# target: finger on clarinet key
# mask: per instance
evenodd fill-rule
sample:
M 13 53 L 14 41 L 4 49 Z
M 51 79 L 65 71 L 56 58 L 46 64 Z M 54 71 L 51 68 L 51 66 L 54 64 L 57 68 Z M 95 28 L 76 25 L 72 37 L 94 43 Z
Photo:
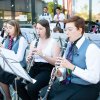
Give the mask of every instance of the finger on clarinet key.
M 62 74 L 60 70 L 58 68 L 57 72 L 57 76 L 60 77 L 62 76 Z
M 60 63 L 58 62 L 55 63 L 56 66 L 60 66 Z
M 28 62 L 31 60 L 32 56 L 28 56 L 26 60 Z

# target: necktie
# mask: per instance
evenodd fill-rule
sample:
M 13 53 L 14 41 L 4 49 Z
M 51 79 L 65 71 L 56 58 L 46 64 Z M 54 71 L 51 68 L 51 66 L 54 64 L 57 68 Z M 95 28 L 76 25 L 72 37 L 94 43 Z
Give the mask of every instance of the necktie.
M 72 44 L 71 44 L 69 48 L 68 53 L 66 56 L 66 59 L 70 61 L 71 63 L 72 59 L 72 58 L 74 47 L 76 45 Z
M 78 48 L 76 46 L 77 41 L 81 39 L 82 35 L 81 37 L 77 39 L 74 43 L 69 46 L 69 49 L 66 50 L 68 51 L 65 55 L 66 59 L 70 61 L 71 63 L 72 61 L 73 55 L 79 55 L 77 52 Z M 71 79 L 71 70 L 69 69 L 67 69 L 66 75 L 66 79 L 62 81 L 63 84 L 67 84 L 70 83 Z
M 11 36 L 9 40 L 8 49 L 11 50 L 12 49 L 13 39 Z
M 72 58 L 74 51 L 74 46 L 76 45 L 72 44 L 71 44 L 67 50 L 69 51 L 65 53 L 67 54 L 65 55 L 66 59 L 70 61 L 71 62 L 72 62 Z M 67 69 L 66 74 L 66 79 L 62 81 L 63 84 L 67 84 L 70 83 L 71 77 L 71 70 L 69 69 Z

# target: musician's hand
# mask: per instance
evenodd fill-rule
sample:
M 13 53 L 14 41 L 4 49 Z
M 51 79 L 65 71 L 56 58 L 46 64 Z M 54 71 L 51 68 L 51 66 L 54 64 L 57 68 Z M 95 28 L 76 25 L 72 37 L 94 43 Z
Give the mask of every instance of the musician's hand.
M 57 22 L 59 22 L 59 19 L 57 18 L 54 20 Z
M 29 63 L 32 57 L 33 56 L 29 56 L 29 54 L 26 59 L 27 63 Z
M 31 46 L 30 54 L 33 55 L 38 55 L 38 49 L 36 48 L 32 48 Z
M 61 67 L 65 67 L 65 68 L 73 70 L 74 69 L 74 65 L 67 60 L 67 59 L 59 57 L 58 56 L 56 60 L 56 64 L 57 64 Z
M 43 55 L 42 50 L 38 48 L 34 48 L 32 51 L 33 54 L 36 55 L 42 56 Z
M 58 68 L 57 73 L 57 75 L 55 76 L 60 77 L 62 76 L 62 73 Z
M 61 57 L 57 57 L 57 61 L 60 67 L 64 67 L 68 68 L 67 65 L 68 67 L 70 62 L 66 59 Z
M 30 50 L 28 55 L 26 59 L 27 63 L 29 63 L 33 55 L 32 51 Z

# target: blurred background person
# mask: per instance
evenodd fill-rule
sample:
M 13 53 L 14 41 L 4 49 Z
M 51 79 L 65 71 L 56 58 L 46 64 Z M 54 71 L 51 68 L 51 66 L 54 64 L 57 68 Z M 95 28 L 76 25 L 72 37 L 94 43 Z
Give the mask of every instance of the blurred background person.
M 6 38 L 8 34 L 7 29 L 7 22 L 6 20 L 3 24 L 2 31 L 1 29 L 0 40 L 2 44 Z
M 65 16 L 62 12 L 61 14 L 61 10 L 60 7 L 57 7 L 56 10 L 56 15 L 55 15 L 53 20 L 56 22 L 56 26 L 60 27 L 62 30 L 62 32 L 64 28 Z
M 43 13 L 39 16 L 39 20 L 44 19 L 45 19 L 50 23 L 52 21 L 52 17 L 50 13 L 48 12 L 48 8 L 46 7 L 43 8 Z
M 53 33 L 63 33 L 61 28 L 56 26 L 56 27 L 53 28 Z
M 6 31 L 7 27 L 7 23 L 6 20 L 3 24 L 3 26 L 1 32 L 1 37 L 3 37 L 7 36 L 7 32 Z

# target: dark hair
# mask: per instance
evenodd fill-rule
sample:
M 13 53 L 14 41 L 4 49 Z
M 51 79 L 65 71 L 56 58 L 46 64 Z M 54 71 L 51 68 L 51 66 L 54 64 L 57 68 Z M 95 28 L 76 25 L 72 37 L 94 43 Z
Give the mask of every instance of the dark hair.
M 46 31 L 46 38 L 49 38 L 50 36 L 50 29 L 49 22 L 47 20 L 43 19 L 41 20 L 40 20 L 36 23 L 38 23 L 44 27 L 45 27 Z
M 74 16 L 72 17 L 67 20 L 66 19 L 66 23 L 74 22 L 75 26 L 78 28 L 76 29 L 82 28 L 82 34 L 84 34 L 85 28 L 85 20 L 82 18 L 78 16 Z
M 59 7 L 57 7 L 55 8 L 61 10 L 61 8 Z
M 11 20 L 7 21 L 7 23 L 8 24 L 12 25 L 15 29 L 15 36 L 19 36 L 21 33 L 20 27 L 18 22 L 15 20 Z
M 96 20 L 96 22 L 99 22 L 99 20 Z
M 48 7 L 46 6 L 44 7 L 42 7 L 48 9 Z
M 59 31 L 59 33 L 62 33 L 62 29 L 59 27 L 54 27 L 53 30 L 53 32 Z

